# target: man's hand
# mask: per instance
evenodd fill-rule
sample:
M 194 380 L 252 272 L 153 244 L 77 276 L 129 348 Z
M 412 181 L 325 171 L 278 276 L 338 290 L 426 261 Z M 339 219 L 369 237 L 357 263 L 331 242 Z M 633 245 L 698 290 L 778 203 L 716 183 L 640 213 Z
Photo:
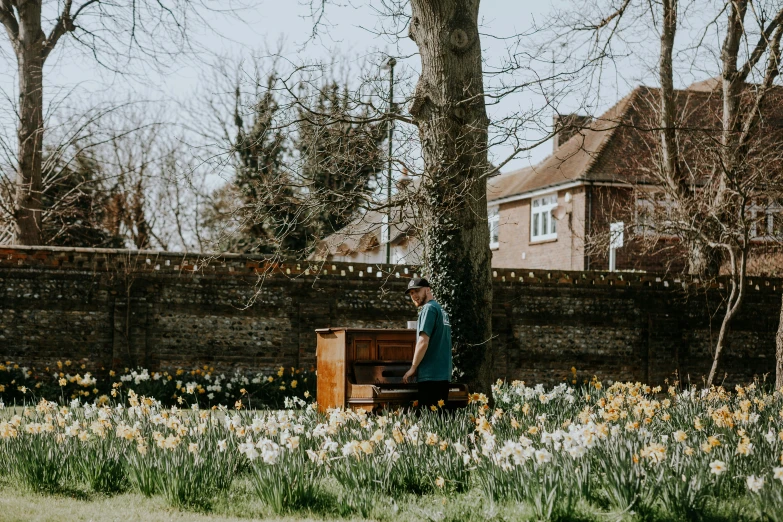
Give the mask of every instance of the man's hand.
M 429 337 L 425 332 L 420 332 L 419 336 L 417 340 L 414 352 L 414 356 L 412 362 L 411 367 L 405 374 L 402 379 L 402 383 L 408 383 L 410 378 L 415 375 L 419 365 L 423 359 L 428 347 Z

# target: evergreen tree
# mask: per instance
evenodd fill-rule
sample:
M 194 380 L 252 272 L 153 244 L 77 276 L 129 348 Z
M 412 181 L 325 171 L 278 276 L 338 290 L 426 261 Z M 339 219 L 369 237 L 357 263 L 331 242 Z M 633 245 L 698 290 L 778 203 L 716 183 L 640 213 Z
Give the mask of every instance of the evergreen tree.
M 45 244 L 59 246 L 117 248 L 123 247 L 123 240 L 111 234 L 104 225 L 106 218 L 106 197 L 101 185 L 102 174 L 99 162 L 91 155 L 81 150 L 66 162 L 59 149 L 44 150 L 44 169 L 43 173 L 44 189 L 42 196 L 45 212 L 42 221 L 42 238 Z
M 323 238 L 343 228 L 365 207 L 371 196 L 372 184 L 377 174 L 384 167 L 384 153 L 381 147 L 386 137 L 386 124 L 366 122 L 366 115 L 352 108 L 354 100 L 349 97 L 347 88 L 342 88 L 333 80 L 319 91 L 311 106 L 300 108 L 295 146 L 299 154 L 303 184 L 308 188 L 311 204 L 310 229 L 315 237 Z
M 246 206 L 244 216 L 248 224 L 241 232 L 242 237 L 235 245 L 239 250 L 267 253 L 282 252 L 291 256 L 307 247 L 308 235 L 306 221 L 300 214 L 298 191 L 286 170 L 285 162 L 289 147 L 284 130 L 274 123 L 280 107 L 273 93 L 275 75 L 270 75 L 267 80 L 267 87 L 254 103 L 250 125 L 246 124 L 240 113 L 241 93 L 237 86 L 234 121 L 237 132 L 234 148 L 237 159 L 237 165 L 234 183 Z

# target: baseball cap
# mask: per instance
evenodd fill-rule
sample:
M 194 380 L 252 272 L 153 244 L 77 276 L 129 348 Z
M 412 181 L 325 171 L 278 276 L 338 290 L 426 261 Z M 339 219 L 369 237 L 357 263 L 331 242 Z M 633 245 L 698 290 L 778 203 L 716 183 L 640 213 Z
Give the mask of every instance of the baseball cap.
M 430 287 L 430 285 L 426 278 L 415 277 L 410 279 L 407 288 L 405 292 L 406 296 L 410 291 L 410 290 L 427 287 Z

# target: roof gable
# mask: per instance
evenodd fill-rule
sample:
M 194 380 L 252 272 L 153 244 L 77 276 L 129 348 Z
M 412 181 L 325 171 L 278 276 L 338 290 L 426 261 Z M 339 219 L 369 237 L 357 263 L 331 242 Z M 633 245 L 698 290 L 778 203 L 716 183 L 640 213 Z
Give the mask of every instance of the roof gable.
M 511 196 L 581 180 L 587 180 L 593 167 L 607 147 L 616 130 L 620 125 L 628 108 L 641 89 L 637 88 L 602 115 L 594 120 L 589 127 L 582 129 L 561 146 L 550 156 L 538 164 L 492 178 L 488 181 L 487 196 L 489 201 L 499 200 Z

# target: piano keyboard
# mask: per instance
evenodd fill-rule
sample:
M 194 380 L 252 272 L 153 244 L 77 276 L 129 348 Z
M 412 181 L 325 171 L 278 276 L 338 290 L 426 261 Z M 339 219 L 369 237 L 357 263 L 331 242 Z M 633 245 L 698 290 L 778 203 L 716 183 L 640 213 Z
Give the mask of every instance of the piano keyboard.
M 416 394 L 418 390 L 409 388 L 403 389 L 391 389 L 381 388 L 383 389 L 379 389 L 379 393 L 382 394 L 403 394 L 407 393 L 412 394 Z

